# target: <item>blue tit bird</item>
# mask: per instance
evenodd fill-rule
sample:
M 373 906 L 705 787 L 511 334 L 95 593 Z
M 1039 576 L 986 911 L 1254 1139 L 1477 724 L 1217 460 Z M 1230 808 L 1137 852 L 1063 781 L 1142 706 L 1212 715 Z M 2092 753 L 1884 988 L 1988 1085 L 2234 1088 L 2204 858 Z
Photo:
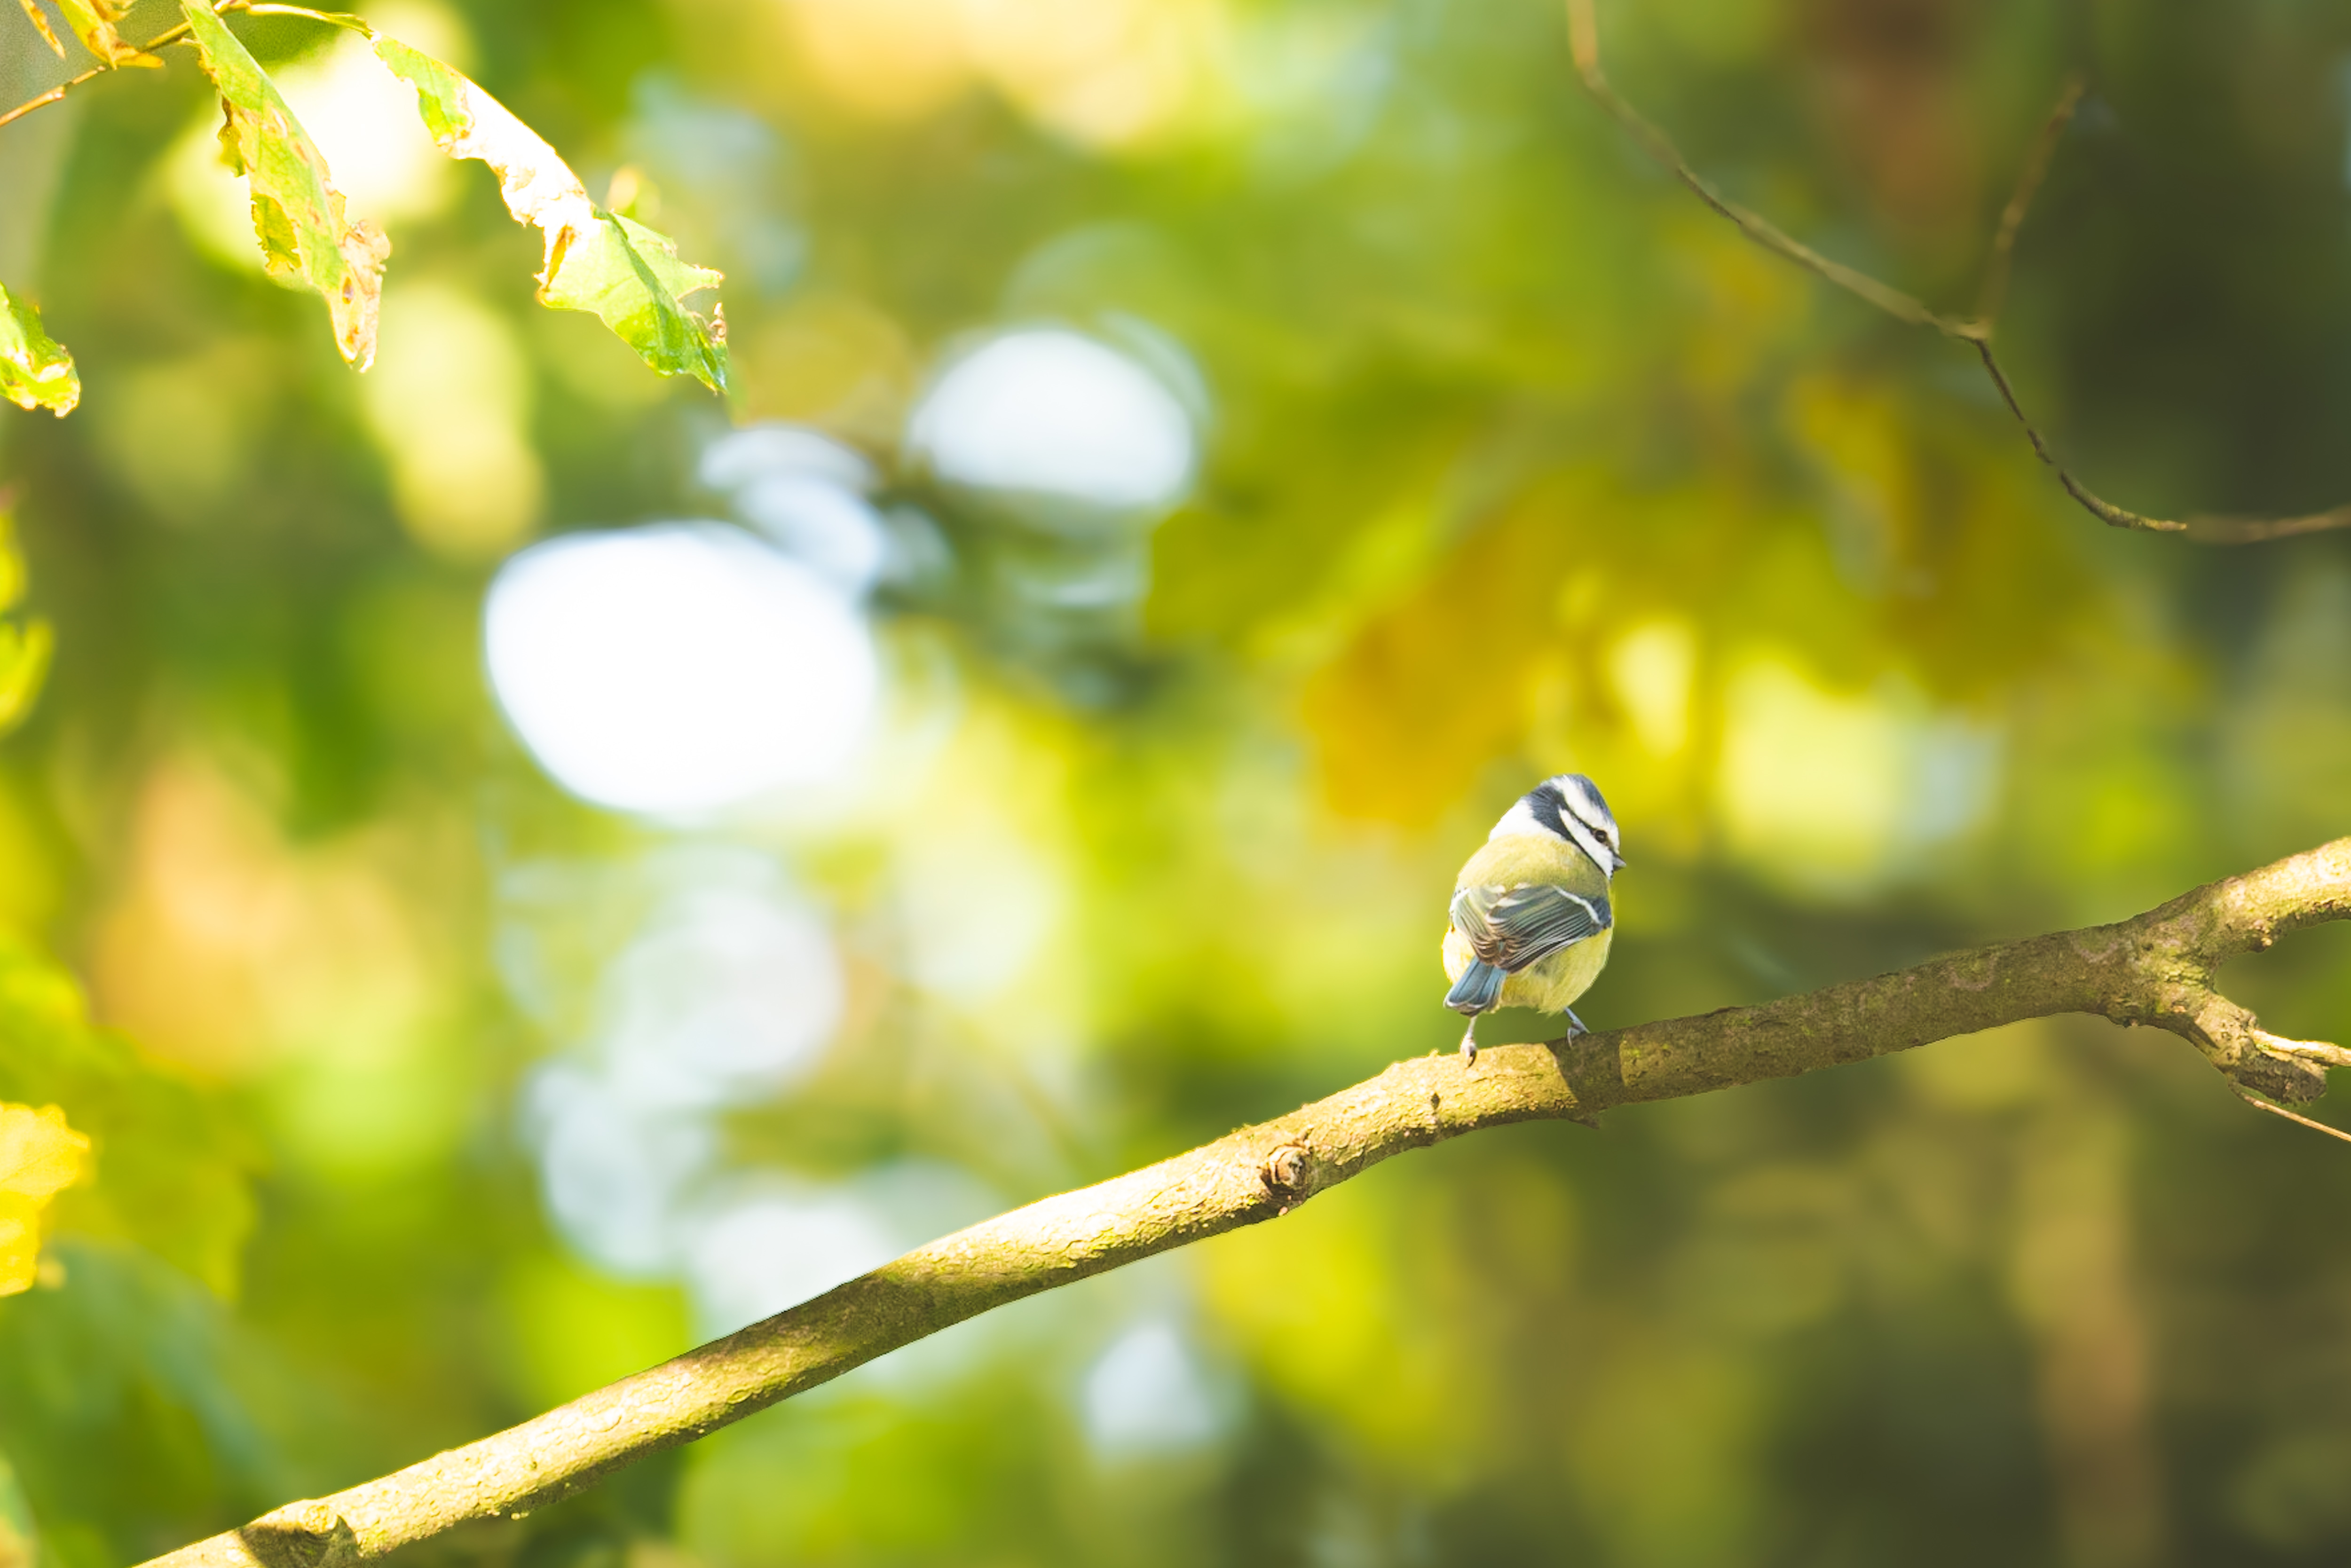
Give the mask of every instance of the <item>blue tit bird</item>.
M 1508 810 L 1459 873 L 1441 954 L 1450 988 L 1444 1005 L 1468 1017 L 1461 1048 L 1466 1061 L 1476 1061 L 1476 1017 L 1499 1006 L 1527 1007 L 1567 1015 L 1571 1038 L 1587 1031 L 1570 1005 L 1588 989 L 1605 965 L 1613 935 L 1612 877 L 1624 863 L 1616 821 L 1593 781 L 1582 774 L 1563 774 L 1543 780 Z

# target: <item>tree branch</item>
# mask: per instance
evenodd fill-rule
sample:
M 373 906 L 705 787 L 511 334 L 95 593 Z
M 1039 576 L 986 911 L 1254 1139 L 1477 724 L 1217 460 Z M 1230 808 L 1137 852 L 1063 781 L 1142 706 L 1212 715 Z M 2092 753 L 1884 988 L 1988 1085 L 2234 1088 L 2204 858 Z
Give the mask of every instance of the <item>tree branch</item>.
M 1823 256 L 1755 212 L 1724 196 L 1688 163 L 1670 138 L 1616 93 L 1601 67 L 1596 23 L 1590 0 L 1566 0 L 1572 50 L 1580 78 L 1588 93 L 1639 141 L 1645 150 L 1710 208 L 1740 228 L 1752 241 L 1908 324 L 1929 327 L 1949 337 L 1969 338 L 1972 324 L 1935 312 L 1919 300 L 1866 274 Z
M 2021 173 L 1991 246 L 1974 318 L 1945 315 L 1869 275 L 1826 257 L 1788 235 L 1771 221 L 1724 196 L 1691 167 L 1672 140 L 1620 96 L 1604 75 L 1592 0 L 1566 0 L 1573 56 L 1584 89 L 1700 200 L 1759 245 L 1854 295 L 1896 319 L 1973 345 L 1992 382 L 2043 462 L 2053 471 L 2066 492 L 2092 515 L 2113 528 L 2178 534 L 2209 544 L 2244 544 L 2351 526 L 2351 505 L 2284 519 L 2203 515 L 2180 521 L 2153 517 L 2118 506 L 2098 496 L 2064 466 L 2026 413 L 1991 348 L 1993 331 L 2006 292 L 2015 239 L 2085 87 L 2078 72 L 2071 74 Z
M 2019 174 L 2017 183 L 2002 213 L 1980 290 L 1975 322 L 1980 336 L 1988 339 L 2002 308 L 2011 272 L 2014 243 L 2085 89 L 2085 81 L 2079 72 L 2069 73 L 2058 100 Z
M 2076 1011 L 2171 1030 L 2199 1050 L 2241 1092 L 2300 1103 L 2323 1092 L 2327 1068 L 2351 1062 L 2343 1047 L 2272 1036 L 2214 988 L 2221 963 L 2303 926 L 2351 916 L 2351 837 L 2210 885 L 2127 921 L 1986 947 L 1782 1000 L 1539 1045 L 1489 1047 L 1470 1068 L 1451 1053 L 1398 1062 L 1363 1084 L 1143 1170 L 1033 1204 L 932 1243 L 799 1306 L 498 1434 L 325 1499 L 291 1503 L 245 1526 L 157 1559 L 151 1568 L 346 1568 L 479 1518 L 519 1517 L 647 1454 L 695 1439 L 900 1347 L 991 1309 L 1227 1231 L 1277 1217 L 1387 1157 L 1486 1127 L 1536 1119 L 1590 1120 L 1608 1107 L 1669 1099 L 1847 1063 L 2029 1019 Z

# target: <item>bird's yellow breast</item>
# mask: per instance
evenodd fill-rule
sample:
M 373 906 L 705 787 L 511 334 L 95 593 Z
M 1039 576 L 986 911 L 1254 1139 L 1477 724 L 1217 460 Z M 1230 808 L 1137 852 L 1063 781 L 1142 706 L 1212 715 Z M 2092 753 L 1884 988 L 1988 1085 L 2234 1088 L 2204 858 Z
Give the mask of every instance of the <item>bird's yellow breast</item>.
M 1552 883 L 1586 895 L 1607 892 L 1609 880 L 1581 850 L 1548 833 L 1507 835 L 1489 840 L 1467 861 L 1457 879 L 1456 888 L 1479 884 L 1510 885 L 1524 883 Z
M 1606 963 L 1613 936 L 1613 928 L 1552 955 L 1505 978 L 1497 1006 L 1531 1008 L 1548 1012 L 1564 1011 L 1591 987 Z M 1444 969 L 1448 982 L 1457 980 L 1474 957 L 1465 936 L 1448 926 L 1442 946 Z
M 1499 999 L 1503 1007 L 1525 1007 L 1553 1013 L 1563 1011 L 1588 990 L 1606 964 L 1613 935 L 1613 928 L 1563 949 L 1511 976 L 1506 980 Z

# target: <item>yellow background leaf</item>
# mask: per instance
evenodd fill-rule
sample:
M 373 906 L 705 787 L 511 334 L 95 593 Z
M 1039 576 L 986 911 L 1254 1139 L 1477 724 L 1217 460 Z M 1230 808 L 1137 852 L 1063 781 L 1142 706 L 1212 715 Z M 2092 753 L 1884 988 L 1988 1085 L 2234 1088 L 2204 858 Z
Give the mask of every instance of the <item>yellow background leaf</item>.
M 89 1138 L 68 1125 L 61 1108 L 0 1104 L 0 1295 L 26 1291 L 34 1281 L 38 1259 L 41 1215 L 54 1196 L 80 1177 L 90 1148 Z

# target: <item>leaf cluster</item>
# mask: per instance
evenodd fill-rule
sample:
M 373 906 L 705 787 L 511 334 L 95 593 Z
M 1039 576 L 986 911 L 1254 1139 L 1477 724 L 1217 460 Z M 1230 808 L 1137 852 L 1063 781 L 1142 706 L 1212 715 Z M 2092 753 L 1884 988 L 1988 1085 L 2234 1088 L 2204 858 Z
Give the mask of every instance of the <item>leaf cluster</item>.
M 159 63 L 154 49 L 185 37 L 220 97 L 222 159 L 248 186 L 255 235 L 268 271 L 307 287 L 324 299 L 340 357 L 362 372 L 373 364 L 384 272 L 392 243 L 379 223 L 350 213 L 326 161 L 264 68 L 222 19 L 232 11 L 299 16 L 365 34 L 386 68 L 415 89 L 418 109 L 438 146 L 452 157 L 482 159 L 496 172 L 516 220 L 539 227 L 547 243 L 538 297 L 549 308 L 593 312 L 661 375 L 689 374 L 716 393 L 727 390 L 724 315 L 715 306 L 707 319 L 685 306 L 687 297 L 719 286 L 721 274 L 679 261 L 674 242 L 645 225 L 599 206 L 554 150 L 463 74 L 350 16 L 244 0 L 182 0 L 183 24 L 141 49 L 123 43 L 116 28 L 121 13 L 104 0 L 65 0 L 74 34 L 107 69 Z M 46 335 L 37 309 L 0 285 L 0 392 L 24 408 L 46 407 L 62 417 L 79 401 L 79 382 L 68 350 Z M 36 0 L 24 0 L 26 14 L 61 57 L 64 51 Z M 0 118 L 0 124 L 60 95 L 55 90 Z

